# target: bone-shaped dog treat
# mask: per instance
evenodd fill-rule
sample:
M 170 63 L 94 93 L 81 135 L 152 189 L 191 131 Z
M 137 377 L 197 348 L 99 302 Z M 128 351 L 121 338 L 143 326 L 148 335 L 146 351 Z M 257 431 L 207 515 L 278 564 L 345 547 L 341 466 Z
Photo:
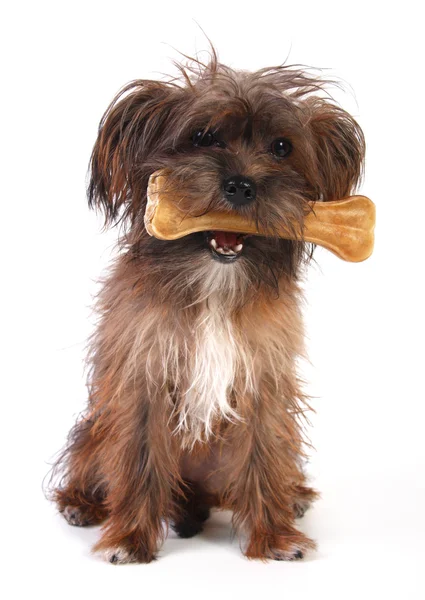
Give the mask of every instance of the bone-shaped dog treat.
M 305 216 L 303 232 L 295 222 L 293 233 L 284 227 L 273 234 L 286 239 L 298 239 L 317 244 L 326 248 L 344 260 L 352 262 L 359 262 L 365 260 L 372 254 L 374 243 L 375 205 L 370 199 L 364 196 L 357 195 L 336 201 L 312 203 L 312 210 Z M 199 216 L 189 216 L 179 208 L 177 191 L 172 198 L 170 192 L 160 194 L 165 188 L 166 176 L 159 171 L 150 176 L 147 194 L 148 199 L 145 217 L 146 230 L 151 235 L 163 240 L 174 240 L 195 232 L 211 230 L 259 235 L 268 235 L 267 231 L 260 231 L 254 222 L 237 212 L 226 212 L 212 211 Z

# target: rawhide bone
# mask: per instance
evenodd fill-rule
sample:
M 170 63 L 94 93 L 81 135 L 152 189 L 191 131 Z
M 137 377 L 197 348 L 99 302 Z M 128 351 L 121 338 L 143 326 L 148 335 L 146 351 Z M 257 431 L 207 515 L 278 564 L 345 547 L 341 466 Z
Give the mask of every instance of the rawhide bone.
M 312 203 L 312 210 L 305 217 L 303 230 L 301 233 L 299 225 L 294 223 L 294 233 L 283 226 L 281 230 L 272 234 L 287 239 L 297 239 L 323 246 L 345 261 L 360 262 L 366 259 L 372 254 L 374 243 L 375 205 L 368 197 L 356 195 L 336 201 Z M 199 216 L 190 216 L 180 209 L 178 203 L 178 194 L 160 193 L 165 190 L 166 177 L 160 170 L 151 175 L 148 186 L 147 195 L 148 200 L 145 215 L 145 224 L 148 234 L 162 240 L 174 240 L 196 232 L 209 230 L 241 233 L 268 236 L 268 232 L 259 230 L 254 222 L 235 211 L 224 212 L 212 211 Z

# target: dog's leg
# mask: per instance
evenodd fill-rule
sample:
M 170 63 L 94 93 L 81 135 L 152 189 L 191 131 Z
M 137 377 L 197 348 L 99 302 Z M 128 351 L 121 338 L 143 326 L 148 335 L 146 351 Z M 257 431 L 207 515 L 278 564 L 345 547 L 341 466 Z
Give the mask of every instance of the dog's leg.
M 196 485 L 190 482 L 185 482 L 184 497 L 175 498 L 178 508 L 178 512 L 171 525 L 173 529 L 180 538 L 190 538 L 202 531 L 204 522 L 208 519 L 210 512 L 209 508 Z
M 61 476 L 61 484 L 52 492 L 51 497 L 69 524 L 76 526 L 85 526 L 101 523 L 108 515 L 105 503 L 105 489 L 98 464 L 98 457 L 99 441 L 92 433 L 93 420 L 83 419 L 77 423 L 71 431 L 69 437 L 69 444 L 54 467 L 53 473 Z
M 178 450 L 167 424 L 169 416 L 169 403 L 158 398 L 148 402 L 122 397 L 105 418 L 105 427 L 108 431 L 109 447 L 104 449 L 104 468 L 108 483 L 108 491 L 107 504 L 110 515 L 105 525 L 101 539 L 94 547 L 94 551 L 101 553 L 106 560 L 114 564 L 134 562 L 146 563 L 155 559 L 159 543 L 164 537 L 163 519 L 170 520 L 172 516 L 173 494 L 179 494 Z
M 244 554 L 250 558 L 285 560 L 301 559 L 306 551 L 315 547 L 315 543 L 295 528 L 294 508 L 301 497 L 311 500 L 315 495 L 314 491 L 307 488 L 302 491 L 299 484 L 303 481 L 300 469 L 302 450 L 302 440 L 297 421 L 293 411 L 294 403 L 276 399 L 265 389 L 245 420 L 245 425 L 234 428 L 232 436 L 233 460 L 236 465 L 230 469 L 229 488 L 225 495 L 234 511 L 234 523 L 236 527 L 241 527 L 248 533 L 248 543 Z

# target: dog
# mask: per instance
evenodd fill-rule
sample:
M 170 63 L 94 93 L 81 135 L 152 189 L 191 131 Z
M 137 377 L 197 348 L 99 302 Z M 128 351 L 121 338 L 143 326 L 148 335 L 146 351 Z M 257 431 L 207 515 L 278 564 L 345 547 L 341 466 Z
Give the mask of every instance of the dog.
M 89 343 L 89 405 L 69 434 L 69 439 L 54 468 L 55 482 L 51 496 L 70 525 L 81 526 L 104 523 L 101 538 L 93 548 L 112 564 L 153 561 L 169 525 L 185 539 L 200 532 L 213 507 L 233 511 L 233 527 L 241 533 L 244 556 L 258 559 L 295 560 L 316 546 L 314 542 L 296 528 L 296 522 L 319 494 L 308 484 L 304 468 L 309 445 L 304 434 L 304 420 L 310 407 L 297 374 L 297 360 L 304 355 L 300 280 L 314 249 L 301 238 L 290 241 L 273 236 L 246 236 L 218 231 L 191 234 L 174 241 L 162 241 L 148 235 L 143 224 L 149 176 L 160 168 L 166 171 L 168 185 L 179 192 L 179 207 L 196 216 L 211 211 L 239 211 L 272 232 L 281 224 L 302 223 L 311 202 L 324 202 L 350 196 L 362 178 L 365 148 L 363 132 L 353 117 L 337 105 L 326 91 L 329 82 L 298 66 L 283 65 L 254 72 L 238 71 L 221 64 L 214 49 L 208 62 L 192 59 L 180 67 L 179 77 L 163 81 L 135 80 L 121 90 L 104 114 L 90 161 L 89 206 L 104 212 L 105 225 L 121 225 L 120 252 L 106 278 L 98 299 L 99 324 Z

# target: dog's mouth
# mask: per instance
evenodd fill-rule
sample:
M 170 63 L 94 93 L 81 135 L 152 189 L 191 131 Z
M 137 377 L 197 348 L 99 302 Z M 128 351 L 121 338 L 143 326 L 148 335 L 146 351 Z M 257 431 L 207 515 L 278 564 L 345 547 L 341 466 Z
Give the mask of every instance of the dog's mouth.
M 240 257 L 243 251 L 245 239 L 247 238 L 247 235 L 234 232 L 214 231 L 205 232 L 206 243 L 214 259 L 226 263 L 235 261 Z

